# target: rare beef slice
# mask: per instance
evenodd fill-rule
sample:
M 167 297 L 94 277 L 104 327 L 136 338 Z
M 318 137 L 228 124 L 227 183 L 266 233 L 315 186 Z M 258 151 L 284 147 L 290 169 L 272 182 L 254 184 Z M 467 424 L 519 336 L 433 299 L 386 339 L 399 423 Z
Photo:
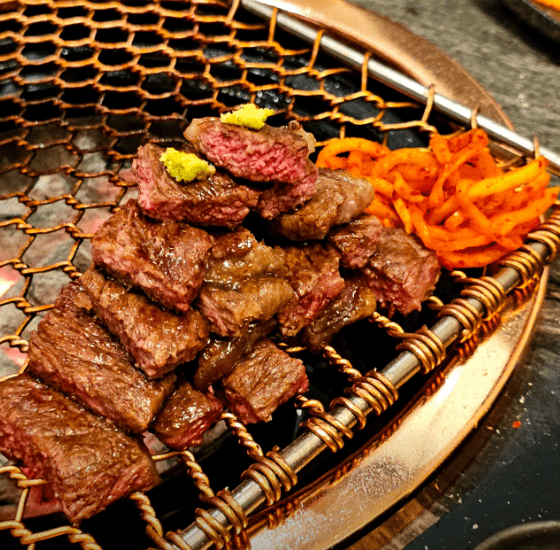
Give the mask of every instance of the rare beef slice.
M 136 203 L 131 200 L 118 210 L 97 230 L 92 239 L 92 257 L 94 264 L 110 274 L 125 285 L 142 289 L 147 295 L 167 308 L 187 312 L 203 281 L 208 253 L 213 243 L 212 237 L 205 231 L 182 222 L 161 222 L 152 220 L 141 213 Z
M 30 336 L 28 370 L 51 386 L 73 397 L 95 413 L 105 416 L 124 428 L 133 432 L 145 431 L 166 398 L 173 389 L 175 374 L 170 374 L 159 380 L 149 381 L 144 374 L 133 366 L 133 358 L 97 317 L 89 298 L 78 280 L 63 288 L 52 309 L 39 324 L 36 331 Z
M 144 372 L 149 379 L 160 378 L 180 364 L 192 361 L 207 344 L 209 332 L 207 323 L 200 312 L 191 308 L 187 312 L 177 313 L 163 308 L 139 292 L 129 291 L 119 283 L 105 276 L 99 270 L 91 268 L 81 277 L 80 281 L 92 302 L 96 312 L 102 319 L 112 333 L 116 335 L 124 346 L 135 359 L 138 367 Z
M 212 226 L 233 228 L 239 225 L 257 203 L 261 191 L 247 185 L 235 182 L 227 173 L 219 171 L 205 179 L 188 182 L 179 182 L 168 173 L 160 159 L 164 149 L 150 143 L 139 148 L 137 156 L 133 162 L 132 170 L 138 185 L 139 194 L 138 203 L 143 212 L 153 218 L 164 221 L 175 221 L 182 220 L 198 226 Z
M 95 416 L 73 400 L 27 375 L 23 374 L 0 382 L 0 451 L 7 457 L 28 468 L 32 477 L 45 479 L 61 505 L 63 511 L 73 524 L 77 524 L 101 511 L 113 502 L 135 491 L 147 491 L 159 482 L 159 477 L 154 463 L 145 447 L 140 441 L 117 430 L 102 418 Z

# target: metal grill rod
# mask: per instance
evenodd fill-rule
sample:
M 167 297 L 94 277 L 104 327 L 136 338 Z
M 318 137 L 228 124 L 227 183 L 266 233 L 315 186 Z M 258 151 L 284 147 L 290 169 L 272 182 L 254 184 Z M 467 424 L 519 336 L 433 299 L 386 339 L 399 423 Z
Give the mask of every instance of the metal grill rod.
M 323 440 L 308 430 L 279 453 L 296 473 L 327 448 Z M 409 351 L 403 351 L 395 359 L 379 371 L 398 389 L 421 371 L 421 363 L 418 357 Z M 258 484 L 252 480 L 244 480 L 231 494 L 249 516 L 265 502 L 265 496 Z M 463 328 L 456 318 L 449 316 L 443 316 L 430 329 L 446 348 L 458 339 Z M 186 529 L 177 534 L 192 550 L 206 550 L 213 543 L 195 522 Z M 510 267 L 502 267 L 493 277 L 502 287 L 506 295 L 522 283 L 522 277 L 518 271 Z M 331 415 L 347 427 L 351 428 L 357 423 L 357 419 L 347 407 L 339 406 L 331 411 Z M 540 242 L 531 241 L 527 244 L 531 251 L 545 263 L 552 262 L 551 251 Z M 359 397 L 351 396 L 351 401 L 366 415 L 371 413 L 372 409 L 367 402 Z M 229 527 L 228 519 L 216 508 L 209 510 L 212 516 L 224 526 Z M 485 306 L 480 300 L 470 297 L 468 301 L 482 317 L 485 312 Z
M 425 105 L 431 96 L 429 88 L 385 64 L 374 59 L 368 59 L 368 66 L 369 75 L 386 85 Z M 516 149 L 526 155 L 535 156 L 535 140 L 524 137 L 492 119 L 477 113 L 476 120 L 478 127 L 482 129 L 493 139 Z M 365 59 L 365 54 L 324 33 L 320 40 L 320 47 L 332 57 L 358 70 L 362 69 Z M 433 96 L 433 108 L 453 120 L 469 127 L 475 114 L 473 110 L 436 92 Z M 314 28 L 289 15 L 279 12 L 277 16 L 277 27 L 287 31 L 308 43 L 314 43 L 318 35 L 318 31 Z M 267 4 L 252 0 L 241 0 L 241 5 L 250 12 L 269 21 L 273 14 L 273 8 Z M 539 154 L 548 160 L 553 171 L 560 174 L 560 155 L 547 148 L 539 147 Z

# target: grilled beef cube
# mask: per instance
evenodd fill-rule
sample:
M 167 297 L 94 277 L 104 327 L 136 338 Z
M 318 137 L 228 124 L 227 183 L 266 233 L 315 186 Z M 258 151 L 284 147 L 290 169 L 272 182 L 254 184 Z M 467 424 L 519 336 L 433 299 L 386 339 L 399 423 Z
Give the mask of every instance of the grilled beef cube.
M 346 225 L 335 229 L 330 232 L 327 239 L 331 246 L 340 254 L 342 267 L 351 269 L 351 273 L 362 278 L 367 285 L 375 292 L 380 306 L 388 309 L 391 315 L 395 310 L 405 315 L 415 310 L 420 310 L 422 302 L 431 294 L 440 275 L 440 267 L 435 253 L 425 248 L 417 237 L 408 234 L 401 228 L 384 228 L 374 216 L 363 216 Z
M 380 239 L 384 229 L 377 217 L 370 215 L 363 215 L 350 223 L 338 228 L 334 229 L 328 234 L 327 239 L 328 243 L 337 250 L 340 256 L 340 262 L 343 267 L 350 268 L 363 268 L 367 263 L 375 251 L 376 244 Z
M 295 241 L 319 240 L 324 238 L 332 227 L 347 223 L 360 215 L 371 202 L 374 196 L 373 186 L 365 179 L 353 177 L 349 172 L 342 170 L 319 169 L 319 174 L 316 185 L 317 189 L 315 194 L 301 207 L 294 211 L 285 213 L 270 222 L 270 231 L 274 234 Z
M 184 134 L 185 138 L 192 144 L 196 151 L 201 153 L 213 164 L 228 171 L 235 176 L 258 182 L 278 181 L 292 184 L 297 183 L 309 175 L 310 170 L 315 172 L 308 159 L 310 153 L 314 151 L 315 141 L 312 135 L 304 131 L 298 123 L 292 122 L 286 127 L 276 128 L 266 125 L 258 131 L 237 125 L 222 123 L 219 118 L 208 117 L 192 120 Z
M 426 249 L 416 236 L 407 234 L 402 228 L 384 228 L 375 247 L 374 252 L 361 272 L 364 280 L 370 288 L 375 291 L 379 304 L 384 308 L 388 308 L 390 315 L 395 310 L 406 315 L 415 310 L 420 310 L 422 303 L 433 291 L 440 274 L 440 266 L 435 252 Z
M 211 248 L 207 266 L 204 276 L 204 284 L 218 285 L 224 288 L 233 289 L 237 287 L 248 278 L 263 275 L 279 275 L 284 273 L 286 261 L 286 255 L 283 249 L 279 247 L 271 247 L 257 241 L 253 234 L 245 228 L 240 228 L 236 230 L 215 237 L 215 245 Z
M 327 250 L 318 244 L 287 248 L 287 278 L 295 292 L 297 296 L 278 311 L 278 321 L 281 334 L 286 337 L 294 336 L 305 326 L 313 322 L 327 306 L 329 302 L 338 296 L 344 288 L 344 282 L 338 270 L 339 262 L 337 254 L 332 250 Z
M 143 215 L 134 201 L 129 201 L 126 205 L 119 209 L 97 230 L 92 239 L 92 257 L 95 265 L 101 268 L 125 285 L 140 288 L 150 297 L 165 307 L 179 311 L 187 311 L 202 284 L 207 257 L 213 241 L 211 236 L 202 229 L 192 227 L 183 222 L 157 222 Z
M 56 301 L 54 307 L 39 324 L 36 331 L 30 336 L 28 370 L 43 380 L 49 385 L 70 395 L 91 410 L 112 420 L 120 426 L 133 432 L 145 431 L 165 399 L 173 390 L 175 375 L 171 373 L 161 380 L 148 381 L 145 375 L 133 366 L 133 358 L 95 315 L 92 303 L 78 280 L 63 288 Z
M 160 440 L 172 449 L 182 450 L 190 446 L 201 444 L 204 433 L 220 418 L 223 407 L 220 401 L 210 393 L 204 393 L 196 390 L 187 382 L 183 382 L 176 389 L 157 416 L 152 428 L 153 433 L 157 435 Z
M 76 402 L 57 391 L 24 374 L 0 382 L 0 452 L 29 469 L 31 476 L 45 479 L 61 505 L 63 511 L 73 524 L 77 524 L 99 512 L 115 501 L 134 491 L 147 491 L 159 482 L 159 477 L 153 462 L 146 448 L 136 439 L 116 430 L 104 419 L 91 414 Z
M 286 267 L 286 253 L 279 247 L 271 247 L 257 241 L 247 229 L 241 229 L 215 237 L 215 246 L 211 249 L 203 284 L 195 304 L 209 321 L 212 332 L 223 337 L 240 336 L 250 323 L 267 320 L 273 317 L 279 308 L 294 297 L 293 290 L 283 277 Z
M 211 285 L 206 285 L 201 289 L 196 304 L 210 324 L 210 330 L 216 334 L 224 337 L 241 336 L 249 324 L 258 321 L 265 321 L 273 317 L 278 311 L 282 307 L 294 298 L 295 294 L 288 282 L 280 277 L 264 276 L 259 276 L 245 280 L 233 290 Z
M 229 375 L 222 380 L 218 392 L 218 396 L 231 411 L 237 414 L 240 420 L 246 424 L 269 420 L 277 407 L 295 395 L 303 393 L 308 390 L 308 381 L 303 362 L 286 354 L 267 338 L 263 338 L 257 342 L 253 348 L 243 356 Z
M 270 220 L 303 204 L 314 196 L 316 189 L 317 174 L 315 166 L 310 161 L 308 164 L 308 173 L 302 179 L 295 183 L 276 182 L 270 187 L 262 191 L 260 195 L 257 203 L 253 210 L 259 214 L 264 219 Z
M 116 335 L 124 346 L 137 362 L 137 366 L 151 379 L 158 378 L 173 370 L 179 364 L 192 361 L 207 344 L 209 332 L 207 323 L 201 313 L 193 309 L 180 314 L 164 309 L 141 294 L 127 290 L 120 284 L 106 277 L 97 269 L 90 269 L 79 279 L 92 302 L 95 310 L 112 333 Z
M 163 149 L 153 144 L 147 144 L 139 148 L 137 156 L 133 162 L 132 169 L 137 181 L 139 194 L 138 203 L 143 212 L 153 218 L 164 221 L 174 221 L 183 220 L 194 225 L 227 227 L 232 228 L 238 226 L 257 203 L 260 191 L 245 185 L 234 182 L 231 177 L 223 172 L 218 171 L 207 179 L 184 183 L 178 182 L 168 173 L 160 159 Z
M 198 364 L 194 376 L 193 384 L 195 388 L 201 391 L 205 390 L 217 381 L 229 374 L 246 350 L 251 348 L 256 342 L 273 331 L 277 323 L 273 318 L 267 321 L 250 323 L 240 336 L 229 339 L 214 337 L 209 344 L 198 356 Z
M 372 316 L 376 309 L 376 293 L 360 280 L 346 280 L 344 289 L 340 295 L 328 304 L 319 317 L 310 325 L 303 328 L 303 336 L 309 350 L 313 353 L 317 353 L 343 328 L 365 318 Z

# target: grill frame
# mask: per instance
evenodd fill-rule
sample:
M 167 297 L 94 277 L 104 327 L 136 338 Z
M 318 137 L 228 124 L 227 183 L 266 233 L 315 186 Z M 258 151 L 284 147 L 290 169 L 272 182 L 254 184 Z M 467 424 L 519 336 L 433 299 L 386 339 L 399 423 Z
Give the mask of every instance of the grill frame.
M 31 1 L 27 2 L 4 4 L 0 7 L 0 21 L 5 22 L 10 9 L 15 9 L 19 15 L 13 20 L 26 21 L 19 30 L 20 36 L 11 31 L 5 31 L 1 34 L 4 48 L 6 39 L 12 39 L 17 46 L 15 55 L 11 57 L 10 53 L 1 55 L 0 60 L 4 63 L 1 82 L 5 84 L 11 77 L 21 84 L 21 73 L 25 72 L 25 90 L 16 96 L 4 87 L 2 100 L 6 106 L 6 97 L 15 111 L 20 111 L 3 119 L 3 125 L 12 123 L 16 130 L 23 130 L 19 135 L 4 137 L 0 143 L 5 149 L 14 145 L 19 152 L 23 141 L 25 151 L 32 156 L 24 155 L 24 161 L 13 163 L 11 170 L 19 170 L 25 179 L 43 176 L 64 175 L 72 191 L 53 197 L 38 198 L 29 196 L 29 191 L 36 189 L 37 181 L 27 191 L 4 194 L 2 198 L 6 203 L 25 206 L 29 211 L 21 217 L 15 216 L 2 224 L 1 228 L 14 227 L 31 241 L 23 245 L 19 252 L 19 256 L 2 263 L 26 278 L 24 293 L 1 301 L 0 308 L 12 305 L 19 311 L 28 316 L 12 333 L 2 337 L 0 343 L 9 345 L 11 349 L 25 352 L 27 344 L 25 333 L 34 319 L 52 307 L 50 303 L 34 304 L 26 298 L 33 279 L 45 273 L 60 272 L 70 280 L 79 277 L 81 271 L 74 263 L 80 245 L 88 240 L 92 232 L 83 229 L 88 227 L 87 213 L 98 208 L 108 213 L 111 208 L 125 200 L 133 193 L 133 185 L 116 175 L 125 168 L 133 155 L 135 141 L 142 133 L 139 129 L 124 129 L 124 124 L 131 121 L 131 114 L 138 115 L 150 129 L 160 133 L 156 139 L 161 143 L 172 143 L 178 136 L 173 124 L 184 118 L 184 107 L 210 109 L 215 112 L 231 107 L 217 98 L 232 99 L 224 90 L 228 88 L 211 74 L 211 69 L 234 59 L 238 52 L 223 52 L 226 48 L 217 47 L 228 40 L 204 41 L 205 35 L 196 34 L 209 52 L 207 65 L 208 81 L 216 86 L 211 97 L 185 102 L 178 100 L 178 111 L 171 114 L 156 114 L 163 104 L 159 100 L 181 97 L 179 84 L 180 80 L 166 79 L 149 78 L 161 74 L 161 53 L 166 51 L 162 43 L 137 47 L 132 41 L 121 49 L 132 54 L 136 62 L 141 61 L 142 72 L 145 77 L 140 87 L 130 88 L 126 71 L 135 73 L 131 60 L 120 63 L 107 64 L 107 59 L 99 60 L 99 51 L 91 68 L 93 76 L 88 76 L 83 59 L 70 61 L 61 73 L 48 74 L 48 64 L 56 63 L 61 57 L 66 43 L 62 38 L 62 31 L 53 41 L 55 53 L 46 53 L 40 60 L 32 57 L 33 47 L 26 53 L 25 47 L 30 44 L 40 44 L 33 32 L 38 32 L 40 37 L 44 37 L 36 26 L 45 23 L 45 13 L 38 13 L 43 9 L 68 9 L 68 2 L 52 2 Z M 429 108 L 418 107 L 404 98 L 399 101 L 386 102 L 370 91 L 367 71 L 363 70 L 359 78 L 359 90 L 342 101 L 332 94 L 326 95 L 331 103 L 329 112 L 320 113 L 314 116 L 306 113 L 305 106 L 317 96 L 316 90 L 296 90 L 282 116 L 299 119 L 307 125 L 326 120 L 336 123 L 340 135 L 345 135 L 348 130 L 359 133 L 372 127 L 391 139 L 391 133 L 412 128 L 421 132 L 429 133 L 433 128 L 434 120 L 442 122 Z M 70 15 L 63 20 L 69 25 L 58 22 L 62 27 L 77 25 L 81 26 L 99 33 L 99 40 L 109 40 L 110 34 L 104 33 L 111 26 L 96 14 L 106 12 L 105 16 L 109 17 L 109 12 L 130 16 L 127 23 L 134 33 L 145 32 L 144 40 L 157 42 L 158 28 L 161 32 L 159 37 L 169 41 L 177 38 L 177 32 L 171 34 L 163 28 L 161 16 L 157 24 L 151 23 L 146 18 L 144 24 L 132 23 L 133 16 L 144 17 L 144 7 L 115 2 L 85 2 L 87 15 Z M 94 120 L 90 123 L 75 125 L 70 116 L 62 127 L 74 133 L 72 139 L 51 136 L 47 145 L 40 140 L 43 130 L 56 120 L 48 115 L 58 109 L 70 114 L 75 107 L 76 96 L 69 92 L 82 91 L 80 70 L 85 71 L 86 81 L 97 94 L 87 97 L 86 105 L 78 105 L 86 109 L 80 118 L 82 122 L 86 119 L 87 110 L 108 117 L 103 121 L 104 138 L 110 142 L 109 150 L 98 147 L 82 150 L 76 143 L 88 139 L 86 134 L 99 128 L 99 124 Z M 241 31 L 249 32 L 259 26 L 268 36 L 265 45 L 265 52 L 278 51 L 274 37 L 274 20 L 269 24 L 237 23 L 234 17 L 240 13 L 237 4 L 231 8 L 219 2 L 191 3 L 190 7 L 180 12 L 191 10 L 191 15 L 198 8 L 214 9 L 219 6 L 220 15 L 197 15 L 201 26 L 218 22 L 217 28 L 229 24 Z M 30 266 L 22 259 L 40 235 L 50 235 L 59 231 L 68 234 L 78 246 L 72 246 L 66 260 L 35 267 Z M 512 260 L 521 272 L 522 295 L 530 290 L 534 275 L 541 271 L 545 261 L 551 261 L 555 254 L 554 247 L 546 244 L 546 239 L 557 239 L 554 219 L 535 242 L 536 253 L 544 258 L 542 262 L 531 261 L 531 251 Z M 102 169 L 87 173 L 87 178 L 97 179 L 106 178 L 112 183 L 116 194 L 111 199 L 88 202 L 78 199 L 80 190 L 86 186 L 78 181 L 84 172 L 82 167 L 102 149 L 108 156 L 107 166 Z M 271 71 L 274 78 L 284 79 L 297 77 L 304 74 L 322 81 L 332 75 L 345 72 L 345 68 L 318 70 L 321 54 L 316 43 L 310 48 L 309 63 L 304 67 L 296 67 L 274 75 L 274 68 L 265 63 L 261 68 L 265 71 Z M 215 498 L 221 496 L 227 502 L 228 497 L 225 493 L 214 495 L 194 455 L 187 452 L 177 455 L 164 453 L 156 458 L 162 461 L 178 455 L 192 473 L 197 488 L 209 504 L 223 506 Z M 428 332 L 422 339 L 413 334 L 409 340 L 413 346 L 409 351 L 411 362 L 423 363 L 418 356 L 429 355 L 434 341 L 436 349 L 435 356 L 427 358 L 425 364 L 417 365 L 413 369 L 429 371 L 442 361 L 436 339 Z M 72 222 L 43 227 L 34 226 L 33 213 L 56 203 L 69 207 L 78 214 Z M 135 494 L 132 498 L 141 511 L 150 539 L 164 549 L 170 543 L 165 541 L 156 513 L 145 495 Z M 356 100 L 364 100 L 375 105 L 379 111 L 376 115 L 359 119 L 344 113 L 344 103 Z M 415 120 L 406 123 L 382 122 L 387 109 L 413 110 L 421 115 Z M 67 536 L 84 547 L 95 548 L 96 542 L 71 527 L 60 530 L 55 536 Z M 319 428 L 325 430 L 325 424 L 333 426 L 328 413 L 309 402 L 305 408 L 312 412 Z M 401 326 L 378 314 L 374 320 L 377 325 L 394 336 L 405 331 Z M 267 85 L 257 85 L 248 81 L 243 99 L 257 99 L 266 97 Z M 25 493 L 30 486 L 41 485 L 42 481 L 26 480 L 22 471 L 10 469 L 1 471 L 7 475 L 14 476 Z M 68 162 L 60 161 L 57 166 L 45 169 L 43 163 L 48 162 L 49 149 L 57 148 L 64 159 L 64 151 L 70 154 Z M 13 524 L 16 535 L 24 543 L 52 536 L 26 532 L 24 524 L 17 526 Z M 328 359 L 350 377 L 348 382 L 355 382 L 356 377 L 350 368 L 335 352 Z M 87 49 L 92 39 L 91 33 L 87 36 L 70 40 L 75 55 L 79 57 L 81 48 Z M 252 440 L 234 420 L 230 419 L 232 430 L 249 448 Z M 48 95 L 51 82 L 65 88 L 51 102 L 52 96 Z M 245 535 L 244 529 L 239 530 L 229 544 L 245 544 Z M 182 73 L 182 84 L 192 76 L 199 82 L 207 82 L 197 73 Z M 184 57 L 194 63 L 198 62 L 198 52 L 191 50 L 184 50 L 190 53 Z M 493 293 L 477 285 L 477 290 L 488 299 L 493 300 Z M 108 67 L 112 68 L 111 80 L 104 80 L 100 72 Z M 175 12 L 155 3 L 158 8 L 150 7 L 149 13 L 162 9 L 164 14 Z M 138 99 L 139 94 L 141 103 L 130 107 L 122 107 L 122 103 Z M 256 452 L 257 463 L 275 468 Z M 410 378 L 410 368 L 401 367 L 402 378 Z M 436 309 L 442 307 L 442 302 L 436 298 L 429 303 Z M 16 524 L 23 519 L 23 511 L 16 514 Z M 20 67 L 13 70 L 9 65 L 14 59 Z M 115 90 L 129 95 L 117 98 L 114 94 Z M 480 340 L 480 334 L 472 329 L 472 337 Z M 80 162 L 71 164 L 74 156 L 80 156 Z M 282 461 L 271 454 L 277 466 Z M 401 384 L 402 380 L 395 379 L 393 386 Z M 496 303 L 496 312 L 501 309 L 501 303 Z M 486 312 L 490 325 L 493 316 Z M 283 469 L 289 474 L 292 466 Z M 204 515 L 199 515 L 198 519 L 207 520 Z M 298 104 L 298 99 L 304 104 L 302 109 Z M 462 275 L 456 274 L 459 284 Z M 7 135 L 4 125 L 2 136 Z M 41 174 L 37 171 L 40 164 L 42 169 Z M 180 545 L 180 541 L 174 537 L 175 542 Z M 67 73 L 66 69 L 77 69 Z M 339 426 L 336 430 L 344 431 Z

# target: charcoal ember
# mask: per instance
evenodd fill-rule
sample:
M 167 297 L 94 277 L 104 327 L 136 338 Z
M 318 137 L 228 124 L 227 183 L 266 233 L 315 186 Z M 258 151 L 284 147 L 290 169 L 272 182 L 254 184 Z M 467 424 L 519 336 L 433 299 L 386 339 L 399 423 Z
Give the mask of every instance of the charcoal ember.
M 226 173 L 219 171 L 206 179 L 189 182 L 178 182 L 168 173 L 160 159 L 164 149 L 150 143 L 139 148 L 137 156 L 133 162 L 132 170 L 138 185 L 138 203 L 141 210 L 150 217 L 164 221 L 177 221 L 182 220 L 195 225 L 233 228 L 239 225 L 257 203 L 261 191 L 236 182 Z
M 430 296 L 434 289 L 440 274 L 440 266 L 435 252 L 425 248 L 420 240 L 416 236 L 407 234 L 402 228 L 384 228 L 371 256 L 365 266 L 361 270 L 361 275 L 370 288 L 374 290 L 377 296 L 380 306 L 389 310 L 390 316 L 395 310 L 406 316 L 414 310 L 420 310 L 423 301 Z
M 27 375 L 23 374 L 0 382 L 0 452 L 29 469 L 32 477 L 45 479 L 61 505 L 62 510 L 73 524 L 77 524 L 101 511 L 113 502 L 135 491 L 147 491 L 159 482 L 159 477 L 154 463 L 146 449 L 140 441 L 115 429 L 105 419 L 95 416 L 71 399 Z
M 340 262 L 343 267 L 348 268 L 363 268 L 375 252 L 375 248 L 379 240 L 384 229 L 377 217 L 369 215 L 364 215 L 347 224 L 336 228 L 329 232 L 327 238 L 327 242 L 337 251 L 340 256 Z
M 179 364 L 192 361 L 208 342 L 209 331 L 207 323 L 201 313 L 192 308 L 180 314 L 165 309 L 142 294 L 128 290 L 116 281 L 106 277 L 97 269 L 91 268 L 79 279 L 92 302 L 94 309 L 112 333 L 116 335 L 124 346 L 136 361 L 137 365 L 149 379 L 159 378 L 171 371 Z
M 202 284 L 208 254 L 213 242 L 212 237 L 205 231 L 182 222 L 161 222 L 152 220 L 141 213 L 136 203 L 131 200 L 118 210 L 97 230 L 92 239 L 92 257 L 94 264 L 110 274 L 125 285 L 142 289 L 147 295 L 167 308 L 179 311 L 188 311 Z
M 217 395 L 232 412 L 236 413 L 240 420 L 246 424 L 269 420 L 277 407 L 295 395 L 303 393 L 308 390 L 308 381 L 303 362 L 299 359 L 293 358 L 278 348 L 269 338 L 262 338 L 241 359 L 230 374 L 221 380 Z
M 372 185 L 365 179 L 353 177 L 349 172 L 342 170 L 319 169 L 319 173 L 316 184 L 316 192 L 305 204 L 296 210 L 284 213 L 270 222 L 269 227 L 271 233 L 277 236 L 281 236 L 293 241 L 319 240 L 324 238 L 332 227 L 347 223 L 359 216 L 372 201 L 374 197 L 374 191 Z
M 286 337 L 293 337 L 305 326 L 313 322 L 327 306 L 329 302 L 338 296 L 344 288 L 344 281 L 339 272 L 339 258 L 335 251 L 326 249 L 319 243 L 295 246 L 286 248 L 287 259 L 286 276 L 297 296 L 281 308 L 278 313 L 278 323 L 281 334 Z
M 303 329 L 303 338 L 309 350 L 313 353 L 317 353 L 342 329 L 362 319 L 371 317 L 376 310 L 376 293 L 359 279 L 345 280 L 345 287 L 339 296 L 329 303 L 322 313 L 314 322 Z
M 247 279 L 232 289 L 209 285 L 203 286 L 196 301 L 196 305 L 208 321 L 212 332 L 223 337 L 233 337 L 242 335 L 249 324 L 259 321 L 265 321 L 273 317 L 282 307 L 293 299 L 295 295 L 290 284 L 283 278 L 271 276 L 258 276 Z
M 144 374 L 133 366 L 133 358 L 110 332 L 96 315 L 91 301 L 78 280 L 63 288 L 52 309 L 39 324 L 36 331 L 31 334 L 28 353 L 29 357 L 28 370 L 51 386 L 69 395 L 94 412 L 110 419 L 120 426 L 132 432 L 145 431 L 167 396 L 172 392 L 176 376 L 172 373 L 159 380 L 149 381 Z
M 204 434 L 220 417 L 223 406 L 219 400 L 210 393 L 195 390 L 190 383 L 185 381 L 178 386 L 159 413 L 151 429 L 158 438 L 170 448 L 178 450 L 186 449 L 187 447 L 200 444 Z
M 286 255 L 283 249 L 277 246 L 271 247 L 256 240 L 255 236 L 245 228 L 239 228 L 233 231 L 215 236 L 215 245 L 211 248 L 204 278 L 204 285 L 217 285 L 224 288 L 233 289 L 237 287 L 248 278 L 263 275 L 280 275 L 284 273 L 286 262 Z
M 259 340 L 273 331 L 276 326 L 276 320 L 274 318 L 249 324 L 239 337 L 227 338 L 213 337 L 207 347 L 199 354 L 193 380 L 193 386 L 200 391 L 206 390 L 210 386 L 230 373 L 241 356 Z
M 208 117 L 193 120 L 185 131 L 184 136 L 198 152 L 202 153 L 211 163 L 226 170 L 235 176 L 256 182 L 267 182 L 276 181 L 294 184 L 309 176 L 310 165 L 308 158 L 310 153 L 314 151 L 315 141 L 312 135 L 304 131 L 295 121 L 284 127 L 276 128 L 265 125 L 259 132 L 242 126 L 222 123 L 219 118 Z

